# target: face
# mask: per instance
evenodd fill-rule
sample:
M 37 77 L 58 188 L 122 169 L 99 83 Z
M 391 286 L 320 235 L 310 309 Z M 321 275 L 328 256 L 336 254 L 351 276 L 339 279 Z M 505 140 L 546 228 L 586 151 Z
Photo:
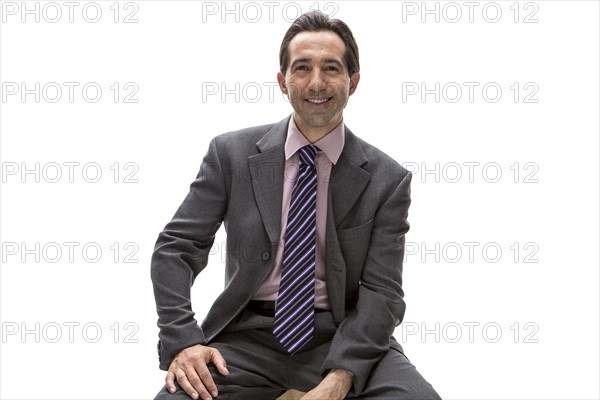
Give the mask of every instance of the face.
M 336 33 L 329 31 L 301 32 L 294 37 L 288 46 L 289 62 L 285 75 L 278 73 L 278 81 L 282 92 L 288 96 L 296 115 L 296 122 L 301 130 L 318 131 L 326 134 L 341 122 L 344 109 L 350 96 L 355 92 L 360 76 L 357 72 L 350 78 L 344 57 L 345 46 L 342 40 Z

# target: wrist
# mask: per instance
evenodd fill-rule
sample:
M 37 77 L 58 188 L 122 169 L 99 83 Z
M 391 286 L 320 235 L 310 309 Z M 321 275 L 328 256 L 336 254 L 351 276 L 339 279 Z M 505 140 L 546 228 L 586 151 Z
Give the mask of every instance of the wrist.
M 329 380 L 333 380 L 346 394 L 352 386 L 353 375 L 350 371 L 343 369 L 333 369 L 328 372 L 326 379 Z

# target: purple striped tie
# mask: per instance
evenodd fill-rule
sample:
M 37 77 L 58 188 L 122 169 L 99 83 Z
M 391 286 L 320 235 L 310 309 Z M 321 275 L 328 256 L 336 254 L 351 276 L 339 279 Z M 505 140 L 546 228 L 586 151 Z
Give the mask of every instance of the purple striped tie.
M 282 273 L 276 305 L 274 324 L 274 334 L 289 353 L 293 354 L 311 339 L 314 331 L 313 322 L 314 316 L 315 257 L 316 241 L 316 209 L 317 175 L 314 160 L 316 154 L 319 149 L 314 145 L 310 144 L 299 149 L 300 165 L 297 179 L 292 192 L 285 235 L 285 240 Z

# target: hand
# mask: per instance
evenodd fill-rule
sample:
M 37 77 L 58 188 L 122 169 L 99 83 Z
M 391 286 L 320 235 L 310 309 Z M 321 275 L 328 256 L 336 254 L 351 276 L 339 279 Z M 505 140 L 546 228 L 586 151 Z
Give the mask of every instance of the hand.
M 167 389 L 170 393 L 174 393 L 176 389 L 174 382 L 175 378 L 179 384 L 190 397 L 195 400 L 201 398 L 205 400 L 210 400 L 218 395 L 217 389 L 207 365 L 211 363 L 215 365 L 219 373 L 226 376 L 229 373 L 226 367 L 226 362 L 217 349 L 201 345 L 194 345 L 179 352 L 174 358 L 171 363 L 165 380 Z
M 332 369 L 318 386 L 306 393 L 300 400 L 340 400 L 345 398 L 352 386 L 352 373 L 346 370 L 340 369 Z

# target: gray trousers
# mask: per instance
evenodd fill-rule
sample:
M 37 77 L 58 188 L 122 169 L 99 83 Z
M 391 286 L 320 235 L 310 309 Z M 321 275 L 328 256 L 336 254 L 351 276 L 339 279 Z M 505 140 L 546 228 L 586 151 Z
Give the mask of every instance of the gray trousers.
M 218 399 L 268 400 L 275 399 L 289 389 L 295 389 L 306 392 L 318 385 L 321 380 L 320 368 L 328 352 L 331 340 L 335 333 L 336 327 L 331 312 L 320 312 L 315 314 L 315 336 L 297 353 L 291 357 L 272 334 L 273 318 L 259 315 L 247 309 L 220 334 L 209 345 L 218 349 L 226 361 L 229 372 L 228 376 L 221 376 L 213 365 L 209 367 L 219 392 Z M 373 368 L 362 393 L 358 395 L 351 389 L 346 399 L 388 399 L 392 400 L 441 399 L 436 392 L 402 353 L 391 348 Z M 171 395 L 164 386 L 154 400 L 186 400 L 190 399 L 180 386 L 176 385 L 177 391 Z

